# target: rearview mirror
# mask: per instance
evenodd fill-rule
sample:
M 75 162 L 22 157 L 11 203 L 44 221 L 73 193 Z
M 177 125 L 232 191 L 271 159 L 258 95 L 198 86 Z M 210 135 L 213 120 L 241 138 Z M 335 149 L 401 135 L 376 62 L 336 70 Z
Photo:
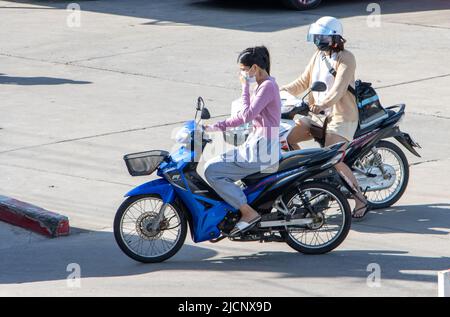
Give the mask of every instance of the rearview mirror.
M 326 91 L 327 90 L 327 86 L 324 82 L 318 81 L 317 81 L 313 83 L 311 87 L 311 91 L 320 92 Z
M 197 110 L 199 111 L 203 109 L 201 108 L 203 108 L 205 104 L 203 99 L 200 95 L 200 97 L 198 97 L 197 104 Z
M 211 116 L 209 110 L 205 107 L 203 107 L 201 113 L 201 119 L 206 120 L 211 118 Z

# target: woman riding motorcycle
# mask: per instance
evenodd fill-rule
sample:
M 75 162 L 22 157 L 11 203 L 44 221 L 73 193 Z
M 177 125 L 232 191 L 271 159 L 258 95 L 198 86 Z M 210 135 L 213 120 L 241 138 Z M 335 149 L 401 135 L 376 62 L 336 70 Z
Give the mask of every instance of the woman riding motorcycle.
M 309 27 L 307 40 L 314 43 L 318 49 L 314 54 L 306 68 L 298 79 L 280 88 L 296 96 L 307 90 L 314 81 L 326 82 L 327 90 L 323 92 L 313 92 L 309 97 L 310 110 L 315 114 L 325 113 L 332 120 L 327 124 L 325 147 L 341 142 L 348 144 L 352 140 L 358 125 L 358 111 L 355 98 L 349 90 L 348 85 L 355 87 L 355 75 L 356 63 L 354 55 L 344 48 L 343 28 L 341 23 L 338 19 L 331 17 L 322 17 Z M 323 121 L 318 115 L 311 118 L 304 117 L 297 121 L 295 126 L 290 133 L 287 140 L 292 149 L 299 149 L 298 142 L 312 139 L 311 126 L 323 126 Z M 342 162 L 335 166 L 353 185 L 355 192 L 355 208 L 353 212 L 353 217 L 362 219 L 368 210 L 367 201 L 359 188 L 357 181 L 349 167 Z M 334 68 L 335 74 L 331 73 L 329 68 Z
M 238 59 L 241 74 L 240 79 L 242 86 L 242 108 L 238 113 L 227 119 L 210 126 L 206 126 L 206 131 L 224 131 L 228 128 L 239 126 L 252 121 L 253 130 L 244 144 L 233 150 L 211 160 L 206 163 L 205 172 L 205 177 L 213 189 L 228 203 L 233 207 L 240 210 L 242 215 L 241 219 L 230 234 L 235 235 L 248 230 L 256 224 L 262 217 L 249 205 L 242 189 L 234 182 L 247 176 L 263 170 L 278 163 L 280 154 L 279 133 L 281 114 L 281 104 L 279 88 L 274 78 L 270 76 L 270 56 L 266 47 L 260 46 L 246 49 L 239 54 Z M 256 81 L 258 86 L 250 100 L 249 84 Z

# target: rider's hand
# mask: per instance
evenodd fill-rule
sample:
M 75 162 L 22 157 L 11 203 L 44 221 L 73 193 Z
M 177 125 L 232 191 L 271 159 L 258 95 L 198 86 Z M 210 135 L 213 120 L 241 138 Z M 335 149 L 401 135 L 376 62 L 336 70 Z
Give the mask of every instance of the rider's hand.
M 202 126 L 204 127 L 204 130 L 206 132 L 212 132 L 217 130 L 211 125 L 206 124 Z
M 243 77 L 241 73 L 239 76 L 239 79 L 242 85 L 246 84 L 247 82 L 247 81 L 244 76 Z
M 310 105 L 310 111 L 315 114 L 321 114 L 319 113 L 324 112 L 325 109 L 321 106 L 313 104 L 314 105 Z

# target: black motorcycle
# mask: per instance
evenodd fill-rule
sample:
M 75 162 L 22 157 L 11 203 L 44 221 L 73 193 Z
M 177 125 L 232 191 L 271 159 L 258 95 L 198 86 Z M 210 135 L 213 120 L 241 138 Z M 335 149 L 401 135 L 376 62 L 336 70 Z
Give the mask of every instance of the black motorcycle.
M 409 134 L 401 131 L 399 125 L 405 113 L 405 104 L 399 104 L 385 108 L 387 114 L 383 118 L 362 129 L 358 127 L 352 142 L 350 142 L 346 151 L 344 161 L 352 170 L 362 191 L 366 196 L 372 209 L 390 207 L 400 199 L 408 185 L 409 175 L 409 165 L 407 159 L 400 147 L 386 139 L 393 137 L 403 146 L 416 156 L 421 157 L 415 148 L 421 148 L 419 144 L 415 142 Z M 295 115 L 309 116 L 310 112 L 309 106 L 304 99 L 311 91 L 326 91 L 326 85 L 321 82 L 315 82 L 299 103 L 287 111 L 282 112 L 282 120 L 285 127 L 280 133 L 280 139 L 283 151 L 292 151 L 286 140 L 290 130 L 295 124 L 293 120 Z M 330 118 L 326 118 L 322 127 L 312 125 L 311 133 L 315 141 L 323 147 L 325 143 L 325 132 Z M 350 194 L 347 190 L 343 189 L 344 193 Z M 310 151 L 320 151 L 318 148 Z

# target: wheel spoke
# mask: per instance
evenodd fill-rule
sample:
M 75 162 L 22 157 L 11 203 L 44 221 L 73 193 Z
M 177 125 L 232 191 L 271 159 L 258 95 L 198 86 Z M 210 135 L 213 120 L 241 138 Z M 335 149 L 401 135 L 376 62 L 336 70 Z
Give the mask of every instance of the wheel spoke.
M 333 194 L 321 188 L 308 188 L 307 190 L 293 196 L 290 200 L 287 205 L 290 210 L 292 216 L 299 212 L 311 217 L 305 204 L 311 204 L 312 208 L 321 215 L 321 224 L 317 217 L 318 224 L 314 223 L 303 228 L 293 228 L 287 227 L 286 229 L 290 237 L 298 244 L 310 248 L 320 248 L 333 243 L 343 230 L 345 221 L 344 208 Z M 301 195 L 305 198 L 302 202 Z
M 180 238 L 181 232 L 181 220 L 177 210 L 172 205 L 167 205 L 163 217 L 163 221 L 157 226 L 165 225 L 160 229 L 154 230 L 154 222 L 158 220 L 158 214 L 163 204 L 160 199 L 151 197 L 146 197 L 133 202 L 125 211 L 122 216 L 121 227 L 121 236 L 127 247 L 130 251 L 139 256 L 148 258 L 157 257 L 165 254 L 174 248 Z
M 393 184 L 389 188 L 376 191 L 371 191 L 367 192 L 367 196 L 369 201 L 374 204 L 383 204 L 393 199 L 400 191 L 402 187 L 404 182 L 405 172 L 405 168 L 403 164 L 402 160 L 398 154 L 393 150 L 389 148 L 385 147 L 378 147 L 376 150 L 380 157 L 382 165 L 386 165 L 391 167 L 395 173 L 395 180 Z M 363 162 L 371 162 L 370 158 L 374 155 L 371 151 L 367 156 L 360 160 Z M 371 170 L 379 167 L 371 166 L 365 166 L 365 169 Z

